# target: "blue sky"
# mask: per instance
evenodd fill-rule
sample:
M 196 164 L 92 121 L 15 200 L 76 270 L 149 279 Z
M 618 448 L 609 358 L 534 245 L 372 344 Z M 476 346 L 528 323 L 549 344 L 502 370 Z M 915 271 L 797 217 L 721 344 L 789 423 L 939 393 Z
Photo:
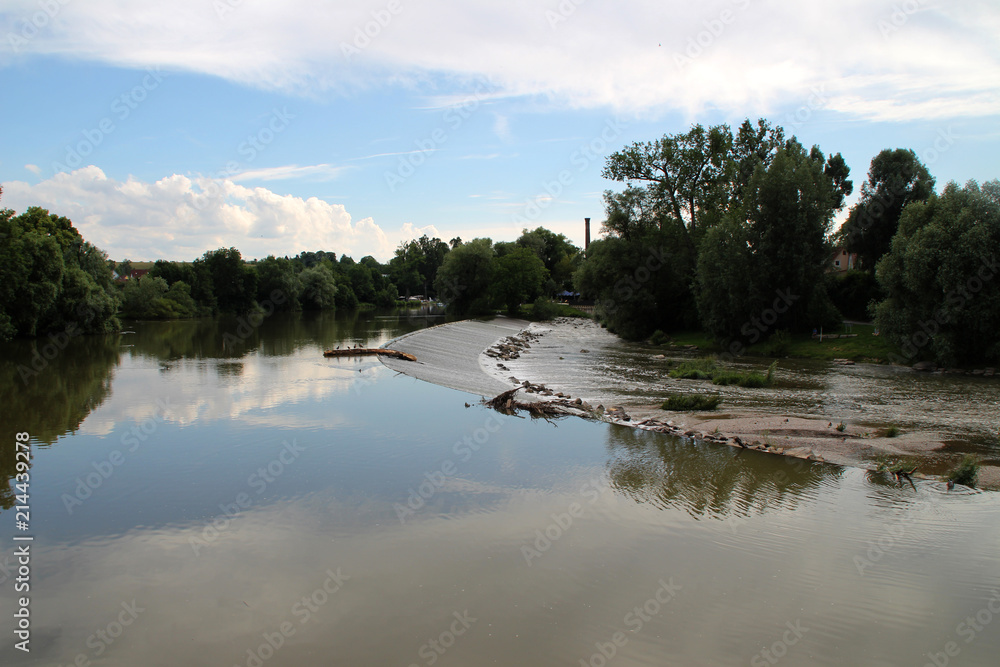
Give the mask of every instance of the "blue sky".
M 180 0 L 166 4 L 117 0 L 4 0 L 0 5 L 0 121 L 0 205 L 20 211 L 35 204 L 71 218 L 84 236 L 116 258 L 193 260 L 207 250 L 235 245 L 247 258 L 320 249 L 387 260 L 399 243 L 419 235 L 514 240 L 522 228 L 544 225 L 583 245 L 583 217 L 592 217 L 595 237 L 603 217 L 602 191 L 619 186 L 599 177 L 606 155 L 629 144 L 704 125 L 764 117 L 826 153 L 844 153 L 858 192 L 872 157 L 884 148 L 913 148 L 942 185 L 1000 177 L 1000 4 L 962 0 L 794 2 L 759 0 L 600 2 L 596 0 L 514 1 L 379 0 L 343 3 L 249 0 Z

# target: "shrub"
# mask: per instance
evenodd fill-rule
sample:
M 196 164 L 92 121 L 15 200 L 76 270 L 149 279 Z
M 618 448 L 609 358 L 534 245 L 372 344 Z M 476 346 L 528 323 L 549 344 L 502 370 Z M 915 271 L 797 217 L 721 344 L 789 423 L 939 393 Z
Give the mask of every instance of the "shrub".
M 766 355 L 774 357 L 782 357 L 787 355 L 789 351 L 791 343 L 791 336 L 787 330 L 777 330 L 769 337 Z
M 955 483 L 971 487 L 975 487 L 978 480 L 979 463 L 975 457 L 971 455 L 965 455 L 953 470 L 949 473 L 948 480 Z
M 898 436 L 900 432 L 898 428 L 894 425 L 887 427 L 885 434 L 885 437 L 889 438 L 893 438 Z
M 676 368 L 670 371 L 669 375 L 674 378 L 681 379 L 711 379 L 717 371 L 717 367 L 714 360 L 709 357 L 706 357 L 695 360 L 683 362 Z
M 718 394 L 671 394 L 661 406 L 662 410 L 678 411 L 712 410 L 718 407 L 722 397 Z
M 658 328 L 652 335 L 649 340 L 650 344 L 658 346 L 666 343 L 669 341 L 669 337 L 665 335 L 663 331 Z
M 543 297 L 538 297 L 533 303 L 530 316 L 530 319 L 536 321 L 551 320 L 558 314 L 559 306 L 550 300 Z

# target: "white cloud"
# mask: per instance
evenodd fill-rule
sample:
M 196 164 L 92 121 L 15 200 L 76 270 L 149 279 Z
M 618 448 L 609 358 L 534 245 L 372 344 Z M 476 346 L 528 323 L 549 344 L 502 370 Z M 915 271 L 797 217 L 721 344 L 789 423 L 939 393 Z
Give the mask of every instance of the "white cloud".
M 337 167 L 327 164 L 320 164 L 307 166 L 289 165 L 274 167 L 248 170 L 230 177 L 234 181 L 260 180 L 262 181 L 283 180 L 306 177 L 316 180 L 332 180 L 344 171 L 346 167 Z
M 34 174 L 40 174 L 41 168 L 34 164 L 25 164 L 24 168 Z
M 601 107 L 651 116 L 677 110 L 691 116 L 709 107 L 734 115 L 765 114 L 801 104 L 812 86 L 828 83 L 832 92 L 824 108 L 864 119 L 899 120 L 992 115 L 1000 112 L 1000 57 L 994 45 L 1000 24 L 1000 5 L 972 0 L 912 0 L 843 0 L 835 4 L 794 2 L 790 0 L 718 0 L 698 3 L 636 0 L 627 4 L 429 0 L 401 4 L 402 10 L 382 25 L 373 22 L 371 5 L 293 1 L 281 3 L 243 2 L 220 17 L 212 3 L 196 0 L 161 3 L 91 0 L 64 5 L 46 29 L 17 47 L 19 52 L 93 60 L 129 67 L 160 66 L 212 75 L 258 87 L 309 94 L 326 89 L 348 92 L 374 86 L 411 86 L 432 93 L 441 105 L 461 98 L 453 93 L 489 84 L 488 97 L 529 96 L 569 107 Z M 0 34 L 15 33 L 37 8 L 35 0 L 17 0 L 0 19 Z M 344 46 L 357 49 L 348 59 Z
M 4 204 L 20 212 L 34 204 L 70 218 L 85 238 L 110 254 L 111 258 L 191 260 L 214 248 L 235 246 L 248 258 L 276 255 L 293 255 L 304 250 L 330 250 L 358 258 L 370 254 L 382 261 L 388 259 L 399 242 L 424 233 L 437 234 L 433 227 L 417 228 L 407 223 L 389 237 L 370 217 L 354 222 L 344 207 L 312 197 L 307 199 L 276 193 L 263 187 L 248 188 L 228 180 L 195 179 L 175 174 L 149 184 L 133 178 L 121 182 L 107 177 L 101 169 L 93 165 L 31 185 L 22 181 L 4 182 Z

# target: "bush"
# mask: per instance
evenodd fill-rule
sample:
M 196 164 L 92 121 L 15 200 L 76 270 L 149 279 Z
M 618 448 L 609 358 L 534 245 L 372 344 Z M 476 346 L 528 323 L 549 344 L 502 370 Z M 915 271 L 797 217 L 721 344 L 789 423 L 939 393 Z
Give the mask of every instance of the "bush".
M 711 379 L 718 370 L 714 359 L 710 357 L 705 357 L 696 360 L 683 362 L 676 368 L 670 371 L 669 376 L 678 379 Z
M 652 335 L 649 340 L 650 344 L 657 346 L 667 343 L 669 341 L 669 337 L 665 335 L 663 331 L 658 328 Z
M 530 317 L 531 320 L 536 321 L 551 320 L 558 314 L 559 310 L 558 305 L 550 300 L 543 297 L 539 297 L 533 302 Z
M 898 436 L 900 432 L 898 428 L 894 425 L 887 427 L 885 434 L 885 437 L 889 438 L 893 438 Z
M 678 411 L 715 410 L 721 402 L 721 396 L 718 394 L 670 394 L 661 407 L 663 410 Z
M 948 480 L 957 484 L 961 484 L 970 487 L 975 487 L 978 479 L 979 464 L 975 456 L 969 455 L 965 455 L 956 467 L 949 473 Z

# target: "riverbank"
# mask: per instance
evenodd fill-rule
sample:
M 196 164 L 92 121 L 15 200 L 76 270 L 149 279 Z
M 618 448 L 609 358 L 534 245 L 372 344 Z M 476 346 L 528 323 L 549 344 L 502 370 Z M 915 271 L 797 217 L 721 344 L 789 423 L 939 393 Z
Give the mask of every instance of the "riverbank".
M 862 391 L 876 381 L 899 383 L 901 378 L 885 373 L 916 375 L 912 370 L 873 367 L 883 376 L 868 377 L 860 366 L 830 371 L 825 363 L 826 385 L 810 387 L 807 380 L 785 374 L 783 386 L 765 390 L 715 387 L 703 381 L 673 380 L 665 372 L 671 362 L 664 354 L 649 354 L 641 347 L 624 343 L 590 320 L 561 319 L 544 324 L 501 318 L 488 322 L 469 321 L 452 323 L 417 332 L 391 342 L 391 347 L 417 355 L 418 364 L 385 359 L 388 367 L 424 380 L 487 397 L 522 385 L 518 400 L 561 402 L 565 412 L 647 430 L 655 430 L 705 442 L 842 465 L 874 469 L 879 461 L 900 461 L 918 471 L 914 476 L 940 476 L 959 458 L 956 444 L 962 431 L 941 416 L 942 429 L 925 422 L 910 423 L 891 438 L 885 416 L 894 415 L 891 400 L 882 405 L 866 405 Z M 722 391 L 723 403 L 721 410 L 695 413 L 664 411 L 660 406 L 668 393 L 693 394 Z M 988 459 L 980 469 L 980 488 L 1000 489 L 1000 468 Z

